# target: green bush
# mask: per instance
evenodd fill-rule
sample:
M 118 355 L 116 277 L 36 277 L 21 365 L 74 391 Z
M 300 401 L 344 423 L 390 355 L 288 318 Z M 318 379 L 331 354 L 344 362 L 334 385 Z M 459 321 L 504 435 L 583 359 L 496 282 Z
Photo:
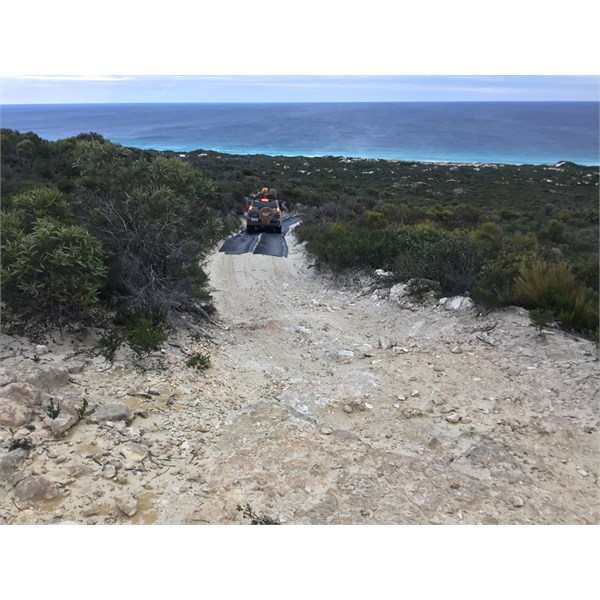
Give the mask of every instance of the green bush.
M 100 352 L 108 361 L 113 362 L 116 353 L 123 341 L 123 336 L 119 332 L 111 331 L 100 338 L 99 343 Z
M 399 279 L 422 278 L 435 280 L 440 284 L 442 293 L 447 294 L 465 293 L 474 284 L 480 265 L 475 241 L 465 232 L 452 232 L 430 225 L 404 226 L 379 229 L 344 223 L 324 226 L 299 226 L 297 232 L 302 242 L 306 240 L 309 251 L 325 262 L 335 271 L 351 268 L 382 268 L 394 271 Z
M 440 284 L 441 293 L 447 295 L 461 294 L 471 289 L 476 280 L 480 267 L 480 260 L 478 256 L 476 242 L 467 233 L 456 231 L 452 232 L 426 225 L 399 227 L 398 234 L 397 254 L 394 270 L 401 279 L 422 278 L 434 280 Z
M 114 319 L 115 324 L 125 329 L 125 339 L 132 350 L 137 354 L 141 356 L 152 352 L 159 349 L 162 343 L 165 342 L 168 336 L 168 328 L 165 310 L 159 306 L 151 307 L 125 307 L 118 310 Z
M 577 283 L 567 264 L 563 263 L 553 265 L 539 260 L 526 265 L 522 265 L 515 283 L 515 292 L 518 298 L 529 308 L 540 309 L 544 311 L 546 316 L 550 311 L 563 327 L 590 334 L 597 332 L 599 319 L 598 300 L 598 294 L 592 290 L 584 287 Z
M 202 371 L 210 368 L 211 363 L 210 358 L 208 355 L 201 353 L 195 353 L 186 360 L 186 366 Z
M 17 212 L 9 213 L 2 217 L 2 281 L 3 299 L 17 312 L 22 312 L 23 308 L 39 317 L 57 319 L 75 316 L 86 316 L 98 305 L 99 291 L 105 281 L 107 269 L 104 263 L 105 254 L 101 244 L 86 230 L 79 226 L 62 224 L 52 219 L 38 219 L 26 230 L 20 229 L 21 219 Z
M 473 299 L 477 302 L 489 307 L 494 307 L 512 304 L 518 302 L 514 287 L 515 281 L 520 272 L 521 265 L 534 259 L 532 254 L 519 254 L 508 251 L 503 251 L 495 258 L 491 259 L 484 263 L 472 291 Z

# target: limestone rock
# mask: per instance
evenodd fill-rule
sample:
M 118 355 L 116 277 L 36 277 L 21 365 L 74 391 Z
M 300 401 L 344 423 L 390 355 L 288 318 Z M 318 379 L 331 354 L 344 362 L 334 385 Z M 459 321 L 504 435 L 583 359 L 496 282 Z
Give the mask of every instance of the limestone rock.
M 90 423 L 99 423 L 103 421 L 126 421 L 128 422 L 132 420 L 133 416 L 129 408 L 125 404 L 119 403 L 109 403 L 97 407 L 94 413 L 89 418 Z
M 400 283 L 393 286 L 392 287 L 389 292 L 389 301 L 393 303 L 398 303 L 407 296 L 410 295 L 406 284 Z
M 39 368 L 24 376 L 25 381 L 39 388 L 44 391 L 49 392 L 59 388 L 66 387 L 69 383 L 69 370 L 63 366 L 59 367 L 51 366 L 46 366 L 48 367 Z
M 27 476 L 17 482 L 14 488 L 15 495 L 19 501 L 32 501 L 37 502 L 54 499 L 59 495 L 59 490 L 56 484 L 40 476 Z
M 77 478 L 85 476 L 90 475 L 94 472 L 92 468 L 84 465 L 73 465 L 68 467 L 67 468 L 67 472 L 71 478 L 72 477 Z
M 450 423 L 458 423 L 461 419 L 460 415 L 459 415 L 456 413 L 452 413 L 446 416 L 446 421 Z
M 27 459 L 29 452 L 22 448 L 17 448 L 1 456 L 0 457 L 0 479 L 5 479 L 11 476 L 15 470 L 19 468 L 23 462 Z
M 7 398 L 0 398 L 0 425 L 9 429 L 15 429 L 31 422 L 34 416 L 32 410 L 26 406 Z
M 445 298 L 440 300 L 440 304 L 447 310 L 460 311 L 465 311 L 474 307 L 473 301 L 469 297 L 457 296 L 450 298 Z
M 32 384 L 23 382 L 12 382 L 0 388 L 0 398 L 8 398 L 13 401 L 29 407 L 40 406 L 42 401 L 42 394 L 40 390 Z
M 54 437 L 59 437 L 78 422 L 78 418 L 72 414 L 65 414 L 61 413 L 56 418 L 52 420 L 51 426 L 51 430 Z
M 117 470 L 115 466 L 111 463 L 107 463 L 103 466 L 102 471 L 102 477 L 105 479 L 111 479 L 115 477 L 117 473 Z
M 130 517 L 134 516 L 138 510 L 138 504 L 137 500 L 133 495 L 129 494 L 123 494 L 115 497 L 115 502 L 119 510 L 127 516 Z
M 354 357 L 354 352 L 347 350 L 339 350 L 336 354 L 336 359 L 338 363 L 342 364 L 346 364 L 351 363 Z
M 17 381 L 16 375 L 12 372 L 4 368 L 0 368 L 0 387 L 4 386 Z
M 132 461 L 137 463 L 141 462 L 148 456 L 149 452 L 148 447 L 142 444 L 134 442 L 130 442 L 119 446 L 118 451 L 124 456 L 126 460 Z

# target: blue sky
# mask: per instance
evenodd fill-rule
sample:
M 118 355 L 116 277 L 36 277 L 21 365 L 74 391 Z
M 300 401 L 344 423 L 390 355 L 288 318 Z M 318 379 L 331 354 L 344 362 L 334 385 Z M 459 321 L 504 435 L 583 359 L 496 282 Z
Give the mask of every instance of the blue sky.
M 153 76 L 85 76 L 81 75 L 55 76 L 38 75 L 5 77 L 1 79 L 2 104 L 56 103 L 171 102 L 323 102 L 338 101 L 501 101 L 536 100 L 549 101 L 564 100 L 579 101 L 600 100 L 600 76 L 511 76 L 501 75 L 479 76 L 378 76 L 374 75 L 332 76 L 271 75 Z

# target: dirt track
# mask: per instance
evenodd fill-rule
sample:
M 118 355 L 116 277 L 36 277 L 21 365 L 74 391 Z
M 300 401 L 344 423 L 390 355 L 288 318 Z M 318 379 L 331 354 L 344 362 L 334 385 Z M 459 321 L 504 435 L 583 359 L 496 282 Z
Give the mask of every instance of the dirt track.
M 591 342 L 551 329 L 540 335 L 531 325 L 525 310 L 512 308 L 482 316 L 473 308 L 454 309 L 434 301 L 427 303 L 389 301 L 386 292 L 367 293 L 358 285 L 344 286 L 310 268 L 303 250 L 288 233 L 289 258 L 214 253 L 207 264 L 220 323 L 212 329 L 213 342 L 193 342 L 184 331 L 173 337 L 161 359 L 166 369 L 136 373 L 122 357 L 108 372 L 99 358 L 88 361 L 84 370 L 73 377 L 96 406 L 117 399 L 141 413 L 120 432 L 81 421 L 55 444 L 62 461 L 41 452 L 22 467 L 65 482 L 64 465 L 87 465 L 92 473 L 65 483 L 68 495 L 49 504 L 15 510 L 8 491 L 0 505 L 5 522 L 156 523 L 245 523 L 236 506 L 249 504 L 254 513 L 287 524 L 438 524 L 600 523 L 598 492 L 600 422 L 597 349 Z M 185 355 L 201 348 L 210 351 L 213 366 L 203 375 L 185 367 Z M 122 442 L 129 439 L 144 445 L 150 452 L 134 469 L 124 461 Z M 126 491 L 137 501 L 135 515 L 128 517 L 115 507 L 114 497 Z M 61 340 L 47 344 L 56 363 L 73 348 Z M 101 464 L 113 460 L 122 479 L 100 477 Z M 160 394 L 150 398 L 131 395 L 150 388 Z

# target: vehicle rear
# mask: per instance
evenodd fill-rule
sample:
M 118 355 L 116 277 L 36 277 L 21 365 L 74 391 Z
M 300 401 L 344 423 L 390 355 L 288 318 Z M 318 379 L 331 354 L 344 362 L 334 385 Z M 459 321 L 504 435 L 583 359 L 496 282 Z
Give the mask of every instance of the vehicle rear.
M 276 233 L 281 233 L 282 229 L 282 219 L 280 203 L 277 199 L 269 198 L 254 198 L 250 203 L 248 207 L 246 221 L 247 219 L 247 232 L 252 233 L 258 231 L 270 231 Z

